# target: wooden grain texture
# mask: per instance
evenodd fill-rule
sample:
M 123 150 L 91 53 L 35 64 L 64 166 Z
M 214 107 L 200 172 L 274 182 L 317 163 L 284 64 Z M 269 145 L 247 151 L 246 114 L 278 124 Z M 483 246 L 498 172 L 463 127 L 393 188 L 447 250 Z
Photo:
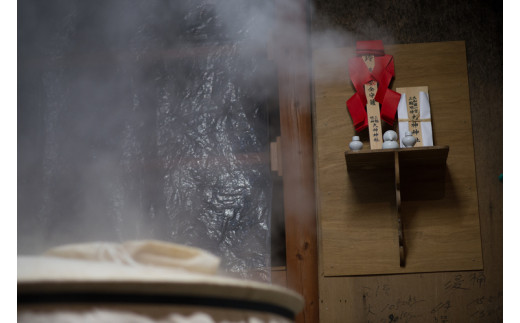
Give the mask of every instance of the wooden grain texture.
M 402 267 L 406 264 L 405 256 L 404 237 L 403 230 L 401 214 L 401 193 L 400 174 L 399 153 L 396 151 L 394 151 L 394 175 L 395 187 L 396 207 L 395 211 L 397 219 L 397 231 L 399 248 L 399 252 L 400 266 Z
M 368 100 L 366 108 L 367 113 L 368 125 L 368 129 L 370 144 L 370 149 L 382 149 L 382 145 L 383 141 L 381 122 L 380 115 L 380 106 L 378 102 L 374 100 L 375 101 Z M 365 92 L 365 96 L 370 99 L 370 94 L 375 95 L 377 92 L 377 82 L 373 81 L 364 85 Z
M 287 272 L 285 267 L 276 267 L 271 269 L 271 283 L 275 285 L 284 286 L 282 287 L 287 287 Z
M 370 146 L 371 149 L 381 149 L 383 143 L 381 123 L 380 116 L 380 105 L 377 101 L 368 99 L 366 107 L 367 117 L 369 123 L 368 126 L 368 130 Z M 376 81 L 371 81 L 364 85 L 365 95 L 366 98 L 370 98 L 376 94 L 378 89 L 378 85 Z M 369 71 L 372 72 L 375 66 L 375 62 L 374 55 L 363 55 L 362 58 Z
M 394 149 L 374 150 L 345 151 L 345 157 L 348 172 L 354 172 L 358 170 L 372 170 L 384 168 L 392 168 L 394 164 L 393 152 L 397 152 L 401 163 L 405 163 L 406 166 L 433 167 L 444 167 L 448 156 L 449 146 L 429 146 L 431 147 L 398 148 Z
M 305 309 L 296 317 L 296 321 L 312 323 L 319 321 L 316 216 L 314 178 L 311 96 L 311 70 L 308 25 L 308 2 L 301 0 L 292 2 L 276 1 L 277 20 L 279 24 L 276 28 L 276 32 L 273 49 L 273 56 L 277 64 L 278 71 L 280 120 L 284 196 L 284 204 L 286 239 L 286 249 L 287 287 L 300 293 L 305 299 Z M 291 28 L 286 28 L 289 21 Z
M 451 272 L 398 275 L 344 277 L 326 277 L 320 281 L 320 318 L 321 322 L 421 322 L 501 322 L 502 312 L 502 292 L 492 291 L 485 287 L 489 278 L 481 271 L 470 271 L 468 272 Z
M 396 233 L 394 174 L 392 169 L 379 175 L 365 178 L 347 172 L 343 153 L 355 132 L 344 102 L 355 92 L 347 74 L 347 60 L 354 55 L 354 48 L 320 49 L 313 52 L 315 84 L 315 135 L 317 171 L 318 226 L 320 231 L 320 273 L 324 276 L 356 275 L 471 270 L 482 269 L 482 257 L 469 97 L 464 42 L 444 42 L 385 46 L 386 53 L 394 56 L 396 76 L 390 88 L 424 85 L 429 86 L 434 142 L 438 145 L 450 145 L 450 151 L 446 164 L 442 194 L 421 196 L 421 187 L 415 188 L 416 193 L 411 200 L 406 198 L 404 187 L 402 193 L 402 218 L 406 240 L 407 262 L 405 267 L 399 267 L 398 242 Z

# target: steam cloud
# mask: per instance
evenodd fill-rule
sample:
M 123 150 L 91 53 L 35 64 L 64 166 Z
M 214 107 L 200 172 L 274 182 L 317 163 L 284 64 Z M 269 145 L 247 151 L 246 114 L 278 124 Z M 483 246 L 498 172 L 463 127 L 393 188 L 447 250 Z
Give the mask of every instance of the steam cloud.
M 260 280 L 269 280 L 271 211 L 272 190 L 268 155 L 270 135 L 269 113 L 277 103 L 276 66 L 266 53 L 273 37 L 307 37 L 289 21 L 280 27 L 276 10 L 292 10 L 293 2 L 288 0 L 281 6 L 269 1 L 253 3 L 245 1 L 103 1 L 59 0 L 47 1 L 27 0 L 19 3 L 18 50 L 19 54 L 18 115 L 18 253 L 23 254 L 39 253 L 58 244 L 97 240 L 116 241 L 135 239 L 158 239 L 201 247 L 223 257 L 226 271 L 251 279 L 250 271 L 260 271 Z M 346 45 L 353 37 L 333 31 L 313 34 L 313 46 Z

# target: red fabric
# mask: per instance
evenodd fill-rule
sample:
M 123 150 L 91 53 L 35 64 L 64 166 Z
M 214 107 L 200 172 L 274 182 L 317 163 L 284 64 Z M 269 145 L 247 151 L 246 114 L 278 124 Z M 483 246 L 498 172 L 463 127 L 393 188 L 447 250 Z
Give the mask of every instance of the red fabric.
M 358 56 L 367 55 L 372 55 L 381 56 L 385 54 L 384 52 L 384 48 L 383 43 L 381 40 L 373 40 L 371 41 L 357 41 L 356 44 L 356 53 Z
M 347 107 L 352 119 L 355 128 L 358 132 L 364 129 L 368 126 L 367 114 L 365 108 L 367 102 L 365 95 L 361 96 L 357 91 L 347 102 Z
M 391 126 L 394 122 L 398 104 L 400 99 L 400 94 L 387 88 L 395 74 L 393 58 L 391 55 L 384 55 L 381 41 L 364 41 L 362 42 L 357 42 L 357 53 L 365 53 L 362 55 L 372 55 L 376 52 L 375 61 L 375 66 L 371 73 L 360 56 L 349 59 L 348 64 L 349 74 L 352 82 L 357 92 L 347 101 L 347 107 L 353 121 L 355 127 L 358 132 L 368 127 L 367 117 L 365 108 L 367 103 L 365 95 L 364 85 L 372 80 L 378 82 L 378 90 L 374 99 L 381 104 L 381 118 Z

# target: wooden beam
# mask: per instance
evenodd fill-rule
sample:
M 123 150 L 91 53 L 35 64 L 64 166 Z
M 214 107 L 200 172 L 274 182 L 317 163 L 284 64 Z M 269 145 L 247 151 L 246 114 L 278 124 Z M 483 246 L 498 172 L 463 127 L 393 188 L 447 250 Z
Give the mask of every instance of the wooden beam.
M 284 199 L 286 238 L 287 286 L 301 294 L 305 299 L 305 308 L 296 318 L 296 322 L 310 322 L 314 323 L 319 321 L 318 295 L 317 245 L 316 214 L 314 182 L 313 145 L 311 105 L 311 72 L 310 59 L 308 2 L 301 0 L 290 2 L 277 1 L 277 25 L 275 35 L 274 58 L 278 67 L 280 117 L 282 146 Z

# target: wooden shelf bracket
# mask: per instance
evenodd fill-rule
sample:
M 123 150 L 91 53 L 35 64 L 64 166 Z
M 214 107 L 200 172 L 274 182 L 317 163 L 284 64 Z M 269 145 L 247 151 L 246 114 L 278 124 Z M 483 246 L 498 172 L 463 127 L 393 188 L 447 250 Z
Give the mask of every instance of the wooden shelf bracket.
M 406 266 L 406 257 L 405 240 L 403 224 L 401 216 L 401 181 L 403 176 L 410 177 L 414 175 L 414 172 L 409 172 L 404 175 L 400 168 L 408 169 L 407 168 L 422 172 L 428 172 L 445 168 L 449 150 L 449 146 L 434 146 L 430 147 L 403 148 L 379 150 L 353 151 L 345 151 L 345 157 L 348 171 L 352 172 L 365 170 L 374 171 L 392 168 L 394 169 L 395 188 L 396 210 L 398 240 L 399 246 L 399 262 L 401 267 Z

